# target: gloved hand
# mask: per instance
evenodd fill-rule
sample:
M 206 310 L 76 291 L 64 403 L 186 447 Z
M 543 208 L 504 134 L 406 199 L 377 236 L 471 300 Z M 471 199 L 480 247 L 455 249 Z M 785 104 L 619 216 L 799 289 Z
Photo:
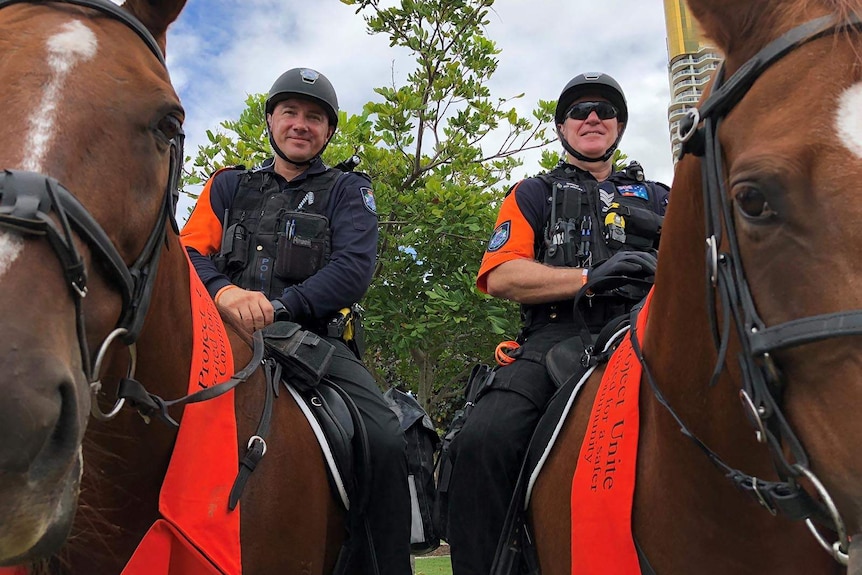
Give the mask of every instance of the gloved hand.
M 275 299 L 270 302 L 273 308 L 274 312 L 274 321 L 291 321 L 291 315 L 284 305 L 283 302 L 277 299 Z
M 588 275 L 586 284 L 592 292 L 605 292 L 632 283 L 642 284 L 652 280 L 656 272 L 657 257 L 652 253 L 640 251 L 620 251 L 591 269 Z

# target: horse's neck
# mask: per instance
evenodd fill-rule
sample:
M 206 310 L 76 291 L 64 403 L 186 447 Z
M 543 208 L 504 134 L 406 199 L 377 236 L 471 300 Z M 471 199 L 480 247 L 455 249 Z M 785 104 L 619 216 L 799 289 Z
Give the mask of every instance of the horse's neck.
M 81 498 L 74 535 L 66 552 L 70 573 L 111 573 L 119 572 L 147 529 L 158 516 L 158 495 L 176 437 L 176 430 L 153 417 L 148 424 L 131 408 L 125 407 L 114 420 L 103 422 L 91 419 L 84 442 L 84 472 Z M 163 248 L 150 304 L 141 334 L 136 343 L 137 367 L 134 377 L 148 392 L 169 400 L 187 394 L 193 344 L 188 262 L 176 236 L 170 235 L 168 245 Z M 125 373 L 127 357 L 122 351 L 105 379 L 110 393 L 114 392 L 113 382 Z M 179 416 L 178 410 L 171 410 L 171 416 Z M 110 549 L 110 553 L 96 552 L 104 548 Z
M 187 385 L 193 345 L 189 266 L 182 248 L 172 235 L 162 254 L 152 298 L 142 333 L 137 345 L 139 357 L 141 380 L 150 392 L 166 396 L 184 394 Z
M 681 565 L 694 565 L 698 557 L 717 557 L 716 548 L 727 545 L 721 559 L 697 572 L 706 574 L 734 572 L 787 573 L 823 572 L 822 556 L 815 550 L 801 523 L 789 524 L 785 519 L 775 518 L 734 487 L 696 444 L 680 432 L 680 426 L 657 399 L 646 376 L 641 387 L 641 431 L 635 512 L 636 535 L 658 572 L 678 573 Z M 708 386 L 717 357 L 710 328 L 706 302 L 704 232 L 699 186 L 685 186 L 686 175 L 677 171 L 674 202 L 665 222 L 657 280 L 643 340 L 644 354 L 652 376 L 669 404 L 694 434 L 732 467 L 761 478 L 776 479 L 767 450 L 755 441 L 754 430 L 746 420 L 739 397 L 740 381 L 735 348 L 732 344 L 725 363 L 725 373 L 714 387 Z M 753 564 L 743 567 L 732 563 L 740 557 L 771 558 L 756 572 Z M 776 556 L 787 557 L 785 564 L 775 564 Z M 818 570 L 812 571 L 812 556 Z

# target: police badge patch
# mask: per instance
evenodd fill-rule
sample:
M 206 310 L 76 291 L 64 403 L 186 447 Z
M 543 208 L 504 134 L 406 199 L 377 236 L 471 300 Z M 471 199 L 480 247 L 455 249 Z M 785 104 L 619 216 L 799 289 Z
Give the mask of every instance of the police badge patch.
M 646 186 L 642 184 L 637 184 L 633 185 L 624 185 L 618 186 L 618 191 L 622 196 L 633 197 L 637 197 L 647 201 L 649 201 L 649 195 Z
M 511 223 L 509 220 L 499 225 L 494 231 L 489 242 L 487 250 L 489 252 L 493 252 L 498 250 L 505 245 L 509 238 Z
M 373 214 L 377 215 L 375 198 L 374 198 L 372 190 L 370 187 L 361 187 L 360 189 L 365 207 L 369 211 Z

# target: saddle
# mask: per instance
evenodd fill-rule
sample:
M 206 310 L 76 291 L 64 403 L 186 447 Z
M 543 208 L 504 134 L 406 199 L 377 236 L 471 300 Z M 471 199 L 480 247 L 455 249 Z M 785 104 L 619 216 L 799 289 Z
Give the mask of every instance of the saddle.
M 360 514 L 364 508 L 370 481 L 370 464 L 367 434 L 355 403 L 339 386 L 325 378 L 335 347 L 325 339 L 293 322 L 280 321 L 263 328 L 262 332 L 266 353 L 280 368 L 278 377 L 294 398 L 308 421 L 321 448 L 328 470 L 328 478 L 334 494 L 342 503 L 345 509 Z
M 606 363 L 611 354 L 628 329 L 629 316 L 621 316 L 611 321 L 598 335 L 594 344 L 585 343 L 582 336 L 578 335 L 557 344 L 546 354 L 545 364 L 558 389 L 549 402 L 533 433 L 525 455 L 496 552 L 491 575 L 514 575 L 522 573 L 534 575 L 539 573 L 538 562 L 532 537 L 525 520 L 525 513 L 530 501 L 533 487 L 582 388 L 598 365 Z
M 327 476 L 334 495 L 349 513 L 347 535 L 336 560 L 332 575 L 346 575 L 351 568 L 351 560 L 356 549 L 353 538 L 364 539 L 373 557 L 373 542 L 368 535 L 368 528 L 364 513 L 370 488 L 370 459 L 367 433 L 357 407 L 348 394 L 335 383 L 325 378 L 335 348 L 330 342 L 292 322 L 276 322 L 253 334 L 257 345 L 260 341 L 259 361 L 266 378 L 266 400 L 256 432 L 249 441 L 246 453 L 240 460 L 240 469 L 229 497 L 229 509 L 235 509 L 249 478 L 266 451 L 265 438 L 269 429 L 274 399 L 278 397 L 282 384 L 287 389 L 306 418 L 320 446 L 328 471 Z

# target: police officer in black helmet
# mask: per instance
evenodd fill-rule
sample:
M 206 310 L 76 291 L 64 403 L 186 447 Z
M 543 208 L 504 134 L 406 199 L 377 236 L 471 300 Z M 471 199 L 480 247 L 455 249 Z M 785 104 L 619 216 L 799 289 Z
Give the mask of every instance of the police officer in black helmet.
M 524 324 L 518 338 L 519 347 L 512 362 L 497 368 L 490 383 L 482 392 L 451 446 L 452 476 L 448 489 L 448 535 L 455 575 L 489 575 L 529 439 L 557 385 L 547 370 L 546 354 L 560 341 L 582 348 L 591 344 L 608 321 L 629 311 L 643 296 L 655 272 L 655 254 L 668 193 L 667 187 L 644 179 L 639 163 L 617 171 L 611 161 L 628 123 L 628 107 L 622 88 L 606 73 L 588 73 L 575 76 L 561 91 L 555 112 L 556 131 L 567 156 L 553 171 L 517 183 L 503 202 L 477 278 L 477 287 L 490 295 L 520 302 Z M 589 293 L 575 309 L 575 296 L 589 288 Z
M 261 329 L 277 320 L 290 320 L 323 337 L 337 347 L 326 377 L 346 391 L 357 405 L 369 436 L 371 467 L 371 487 L 366 516 L 376 553 L 371 557 L 361 536 L 354 532 L 356 547 L 350 573 L 403 575 L 410 572 L 409 554 L 411 517 L 405 439 L 396 418 L 373 379 L 360 360 L 356 342 L 332 330 L 344 316 L 340 313 L 362 298 L 369 287 L 376 259 L 377 215 L 370 179 L 359 172 L 346 172 L 326 166 L 320 156 L 334 134 L 339 119 L 336 92 L 326 77 L 309 68 L 292 68 L 274 82 L 266 102 L 266 117 L 269 139 L 276 156 L 254 169 L 221 169 L 209 179 L 181 235 L 194 266 L 222 314 L 232 315 L 250 331 Z

